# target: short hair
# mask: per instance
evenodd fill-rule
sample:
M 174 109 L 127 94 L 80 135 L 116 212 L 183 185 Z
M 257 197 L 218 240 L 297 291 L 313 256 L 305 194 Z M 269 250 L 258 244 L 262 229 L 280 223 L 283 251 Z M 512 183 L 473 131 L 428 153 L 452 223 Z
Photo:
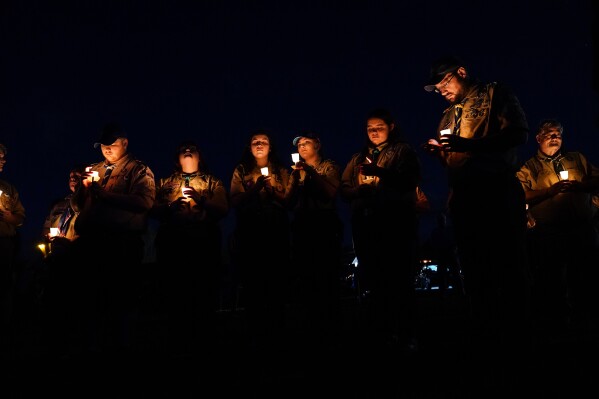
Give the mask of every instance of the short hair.
M 558 121 L 554 119 L 543 119 L 539 124 L 537 130 L 537 135 L 540 135 L 545 133 L 553 129 L 558 129 L 561 135 L 562 133 L 563 135 L 563 125 Z

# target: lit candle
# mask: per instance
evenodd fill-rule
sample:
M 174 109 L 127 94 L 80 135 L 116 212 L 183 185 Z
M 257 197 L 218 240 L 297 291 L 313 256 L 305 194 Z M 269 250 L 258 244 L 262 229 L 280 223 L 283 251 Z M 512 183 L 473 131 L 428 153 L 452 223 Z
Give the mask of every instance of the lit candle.
M 46 245 L 42 243 L 43 244 L 38 244 L 38 248 L 42 253 L 45 258 L 46 256 Z
M 451 130 L 449 129 L 444 129 L 440 131 L 440 135 L 443 136 L 443 135 L 447 135 L 451 134 Z
M 561 171 L 559 172 L 560 174 L 560 178 L 563 180 L 568 180 L 568 172 L 566 169 L 565 171 Z
M 85 168 L 86 173 L 87 172 L 91 172 L 91 175 L 86 179 L 91 183 L 93 183 L 95 181 L 99 181 L 99 175 L 98 171 L 92 171 L 90 166 L 89 168 L 89 166 Z
M 263 167 L 259 170 L 261 170 L 262 175 L 267 176 L 268 176 L 269 173 L 268 168 L 269 167 Z
M 181 188 L 182 196 L 186 198 L 188 197 L 185 192 L 187 188 L 188 187 L 182 186 Z
M 293 163 L 295 163 L 299 162 L 299 153 L 292 153 L 291 155 Z
M 59 235 L 59 228 L 51 227 L 50 230 L 50 237 L 55 237 Z

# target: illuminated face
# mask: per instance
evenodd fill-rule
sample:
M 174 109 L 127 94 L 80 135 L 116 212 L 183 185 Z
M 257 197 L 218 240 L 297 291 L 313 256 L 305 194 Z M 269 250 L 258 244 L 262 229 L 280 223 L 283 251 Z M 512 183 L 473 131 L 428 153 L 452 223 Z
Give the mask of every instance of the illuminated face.
M 268 155 L 270 151 L 270 145 L 268 136 L 263 134 L 257 134 L 252 137 L 251 142 L 251 151 L 253 155 L 256 159 L 268 158 Z
M 435 92 L 440 94 L 451 104 L 455 104 L 460 102 L 464 97 L 464 87 L 463 80 L 466 75 L 466 71 L 462 66 L 459 69 L 453 72 L 447 73 L 444 77 L 435 87 Z
M 116 162 L 125 156 L 127 152 L 128 139 L 124 138 L 118 138 L 113 144 L 109 145 L 101 145 L 101 149 L 104 156 L 107 162 L 111 164 Z
M 557 127 L 551 128 L 536 136 L 536 139 L 539 146 L 540 151 L 549 156 L 553 155 L 558 152 L 562 145 L 562 135 Z
M 198 170 L 200 159 L 199 152 L 196 146 L 191 145 L 189 146 L 179 148 L 179 162 L 182 167 L 182 170 L 188 173 L 194 172 Z
M 303 159 L 310 159 L 316 156 L 318 152 L 319 144 L 316 140 L 309 138 L 301 137 L 297 144 L 298 151 L 300 155 Z
M 388 139 L 390 131 L 393 127 L 393 124 L 389 125 L 383 120 L 379 118 L 370 118 L 367 122 L 367 131 L 369 139 L 375 146 L 385 143 Z

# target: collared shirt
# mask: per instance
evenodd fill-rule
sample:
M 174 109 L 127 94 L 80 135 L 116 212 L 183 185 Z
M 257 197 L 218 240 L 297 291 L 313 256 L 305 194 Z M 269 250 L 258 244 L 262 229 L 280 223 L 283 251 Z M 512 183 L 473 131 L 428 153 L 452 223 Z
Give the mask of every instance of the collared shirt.
M 575 225 L 581 223 L 589 223 L 597 212 L 597 208 L 593 204 L 592 194 L 584 192 L 567 192 L 558 194 L 528 208 L 540 227 L 547 225 Z M 560 180 L 552 162 L 553 158 L 549 157 L 538 151 L 536 155 L 529 159 L 516 174 L 525 191 L 540 190 L 547 189 Z M 568 171 L 568 180 L 583 181 L 589 178 L 599 176 L 599 168 L 589 163 L 585 156 L 579 152 L 564 152 L 560 161 L 564 169 Z
M 460 103 L 463 107 L 460 125 L 459 136 L 471 139 L 480 138 L 501 133 L 501 129 L 508 127 L 518 128 L 528 131 L 528 125 L 525 114 L 516 96 L 507 87 L 495 83 L 475 83 L 466 94 L 464 100 Z M 484 176 L 490 173 L 515 172 L 518 164 L 516 147 L 505 150 L 500 150 L 483 153 L 459 152 L 441 152 L 452 175 L 465 175 Z M 439 124 L 438 131 L 449 128 L 453 133 L 455 129 L 455 121 L 454 112 L 457 105 L 455 104 L 445 110 L 442 118 Z
M 291 207 L 295 210 L 336 210 L 336 198 L 330 198 L 322 193 L 320 188 L 316 186 L 311 177 L 305 170 L 300 170 L 297 191 L 293 197 L 295 200 Z M 340 167 L 336 162 L 330 159 L 324 159 L 314 168 L 316 173 L 320 175 L 333 185 L 339 187 L 341 182 Z M 295 178 L 292 173 L 289 178 L 288 191 L 295 183 Z
M 224 206 L 224 208 L 228 208 L 228 199 L 226 189 L 222 181 L 214 175 L 198 173 L 189 178 L 189 186 L 212 202 L 216 201 Z M 156 191 L 156 205 L 164 205 L 170 203 L 178 198 L 183 196 L 182 190 L 185 186 L 186 180 L 182 173 L 175 173 L 167 178 L 160 179 Z M 178 210 L 177 215 L 171 215 L 171 219 L 177 219 L 180 223 L 205 220 L 208 215 L 203 207 L 196 205 L 193 199 L 189 199 L 189 207 L 185 210 Z M 208 220 L 217 221 L 221 219 L 225 215 L 213 215 L 213 217 L 208 217 Z
M 232 198 L 236 196 L 246 193 L 246 187 L 249 187 L 256 183 L 257 179 L 261 176 L 260 168 L 256 167 L 251 170 L 247 171 L 242 165 L 238 165 L 233 172 L 230 188 L 230 194 Z M 270 162 L 268 167 L 271 178 L 271 184 L 274 190 L 280 197 L 284 197 L 289 178 L 289 173 L 284 167 L 274 168 Z M 274 205 L 282 208 L 282 204 L 278 203 L 276 199 L 264 190 L 260 190 L 257 197 L 245 202 L 242 208 L 248 208 L 258 210 L 266 206 Z
M 4 180 L 0 180 L 0 189 L 2 192 L 0 195 L 0 207 L 11 212 L 15 215 L 20 216 L 24 219 L 25 217 L 25 210 L 20 200 L 18 191 L 13 185 Z M 18 226 L 8 223 L 4 221 L 0 221 L 0 237 L 12 237 L 16 235 L 16 230 Z
M 53 205 L 51 210 L 46 218 L 43 226 L 42 233 L 45 237 L 50 232 L 50 228 L 58 228 L 62 230 L 61 233 L 66 238 L 72 241 L 78 236 L 75 230 L 75 221 L 79 213 L 73 209 L 71 201 L 73 194 L 71 193 Z M 61 226 L 64 220 L 65 225 Z M 66 216 L 68 212 L 70 216 Z
M 342 174 L 340 194 L 341 198 L 349 202 L 352 213 L 361 212 L 365 209 L 375 209 L 379 208 L 401 212 L 414 212 L 415 198 L 414 194 L 420 177 L 420 164 L 414 150 L 405 143 L 399 142 L 380 147 L 380 153 L 376 161 L 377 165 L 386 169 L 388 174 L 387 179 L 376 176 L 365 176 L 360 173 L 360 166 L 364 161 L 360 153 L 354 154 L 346 166 Z M 365 184 L 373 185 L 375 188 L 372 196 L 365 197 L 359 196 L 358 187 Z
M 142 232 L 146 229 L 148 212 L 152 208 L 155 197 L 155 183 L 153 171 L 145 164 L 135 158 L 129 153 L 115 163 L 115 167 L 104 188 L 107 192 L 128 196 L 137 196 L 143 205 L 143 210 L 134 211 L 122 205 L 112 204 L 107 201 L 94 201 L 82 210 L 78 218 L 80 223 L 83 219 L 95 228 L 104 230 L 108 228 L 115 232 Z M 91 166 L 91 171 L 98 171 L 100 182 L 104 177 L 106 170 L 102 161 Z

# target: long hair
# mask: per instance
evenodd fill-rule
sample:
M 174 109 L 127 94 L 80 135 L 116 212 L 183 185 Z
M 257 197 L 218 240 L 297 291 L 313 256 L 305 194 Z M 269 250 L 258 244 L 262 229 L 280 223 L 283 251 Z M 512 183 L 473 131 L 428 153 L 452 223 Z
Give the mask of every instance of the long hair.
M 393 117 L 391 113 L 388 109 L 384 108 L 376 108 L 369 111 L 366 116 L 365 120 L 366 122 L 370 119 L 375 118 L 381 119 L 389 128 L 389 133 L 387 143 L 392 144 L 401 141 L 400 135 L 401 131 L 398 124 Z M 369 149 L 373 147 L 373 145 L 368 136 L 366 136 L 365 143 L 360 152 L 362 161 L 369 153 Z M 391 128 L 392 124 L 394 126 Z
M 256 166 L 256 162 L 255 158 L 252 153 L 251 147 L 251 143 L 254 136 L 259 135 L 264 135 L 268 137 L 269 141 L 269 148 L 268 159 L 271 164 L 277 168 L 284 167 L 278 155 L 276 146 L 274 142 L 273 138 L 271 134 L 268 130 L 264 129 L 259 129 L 251 132 L 248 138 L 247 143 L 242 152 L 241 158 L 239 162 L 245 169 L 247 171 L 253 170 Z

